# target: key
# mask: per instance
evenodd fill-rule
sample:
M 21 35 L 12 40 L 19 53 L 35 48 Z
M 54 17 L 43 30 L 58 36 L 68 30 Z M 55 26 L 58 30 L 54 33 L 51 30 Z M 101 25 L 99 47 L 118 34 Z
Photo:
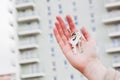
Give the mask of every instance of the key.
M 77 44 L 82 41 L 79 39 L 83 36 L 78 32 L 77 33 L 73 33 L 71 38 L 70 41 L 69 41 L 73 48 L 74 53 L 78 52 L 77 51 Z

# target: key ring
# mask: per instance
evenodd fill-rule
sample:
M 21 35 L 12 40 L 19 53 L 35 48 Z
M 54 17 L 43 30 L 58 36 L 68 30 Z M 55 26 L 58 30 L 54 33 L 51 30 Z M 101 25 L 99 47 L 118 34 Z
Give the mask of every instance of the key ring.
M 71 37 L 69 41 L 69 42 L 72 46 L 74 54 L 75 53 L 77 52 L 77 46 L 78 48 L 80 53 L 83 53 L 83 49 L 81 45 L 82 38 L 83 39 L 84 39 L 83 35 L 79 32 L 73 32 L 71 35 Z

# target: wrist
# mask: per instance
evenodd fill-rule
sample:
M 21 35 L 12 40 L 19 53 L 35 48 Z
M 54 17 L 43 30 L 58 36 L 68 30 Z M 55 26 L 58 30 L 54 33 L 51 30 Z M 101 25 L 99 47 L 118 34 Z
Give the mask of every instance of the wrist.
M 93 59 L 95 60 L 90 61 L 85 68 L 83 72 L 84 75 L 90 80 L 103 80 L 104 77 L 107 71 L 107 70 L 103 65 L 98 59 Z

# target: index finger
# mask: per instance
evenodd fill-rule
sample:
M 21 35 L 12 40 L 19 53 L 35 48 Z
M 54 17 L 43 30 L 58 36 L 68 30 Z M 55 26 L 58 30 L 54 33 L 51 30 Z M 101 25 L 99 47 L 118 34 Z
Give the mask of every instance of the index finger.
M 69 27 L 72 33 L 73 32 L 77 32 L 78 31 L 76 27 L 75 28 L 75 24 L 74 24 L 72 19 L 70 15 L 67 15 L 66 18 L 69 25 Z
M 60 16 L 58 16 L 56 17 L 58 21 L 61 26 L 62 29 L 64 33 L 67 38 L 68 39 L 69 39 L 71 35 L 70 34 L 64 22 Z

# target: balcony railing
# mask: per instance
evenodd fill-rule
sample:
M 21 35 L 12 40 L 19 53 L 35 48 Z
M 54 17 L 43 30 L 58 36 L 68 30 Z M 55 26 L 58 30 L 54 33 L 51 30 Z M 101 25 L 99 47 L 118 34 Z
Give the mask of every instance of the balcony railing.
M 116 23 L 120 22 L 120 11 L 114 11 L 116 12 L 111 12 L 105 15 L 104 20 L 103 18 L 103 23 L 107 24 L 112 23 Z
M 25 22 L 38 21 L 40 20 L 39 15 L 35 12 L 30 10 L 25 12 L 20 12 L 18 15 L 18 22 Z
M 28 74 L 23 74 L 22 73 L 21 78 L 25 79 L 30 78 L 40 77 L 44 77 L 45 75 L 45 73 L 41 72 L 40 73 Z
M 39 59 L 37 58 L 28 58 L 30 59 L 26 59 L 20 60 L 19 64 L 20 63 L 22 65 L 27 64 L 38 63 L 39 61 Z
M 35 6 L 34 0 L 18 0 L 16 3 L 16 9 L 18 10 L 29 9 L 33 9 Z
M 36 40 L 35 39 L 31 39 L 29 40 L 21 41 L 19 45 L 19 50 L 29 49 L 38 48 L 38 44 Z
M 113 63 L 113 65 L 111 65 L 115 68 L 120 67 L 120 62 L 116 62 L 118 63 Z
M 111 9 L 120 7 L 120 0 L 106 0 L 105 5 L 105 6 L 107 9 Z
M 109 33 L 109 37 L 114 38 L 114 37 L 120 37 L 120 27 L 119 28 L 116 28 L 118 26 L 114 27 L 114 29 L 109 29 L 108 33 Z M 120 25 L 119 25 L 120 26 Z
M 45 76 L 44 68 L 38 64 L 32 64 L 34 65 L 30 65 L 23 67 L 25 66 L 21 66 L 21 78 L 30 78 L 41 77 Z
M 22 29 L 20 26 L 18 33 L 19 36 L 23 36 L 36 34 L 42 33 L 41 32 L 39 25 L 31 25 L 26 27 L 22 26 Z
M 20 64 L 26 64 L 35 63 L 39 62 L 39 59 L 37 54 L 35 53 L 25 53 L 21 54 L 20 60 Z
M 120 52 L 120 44 L 116 44 L 118 43 L 114 44 L 111 44 L 106 46 L 106 52 L 109 53 L 113 53 Z

